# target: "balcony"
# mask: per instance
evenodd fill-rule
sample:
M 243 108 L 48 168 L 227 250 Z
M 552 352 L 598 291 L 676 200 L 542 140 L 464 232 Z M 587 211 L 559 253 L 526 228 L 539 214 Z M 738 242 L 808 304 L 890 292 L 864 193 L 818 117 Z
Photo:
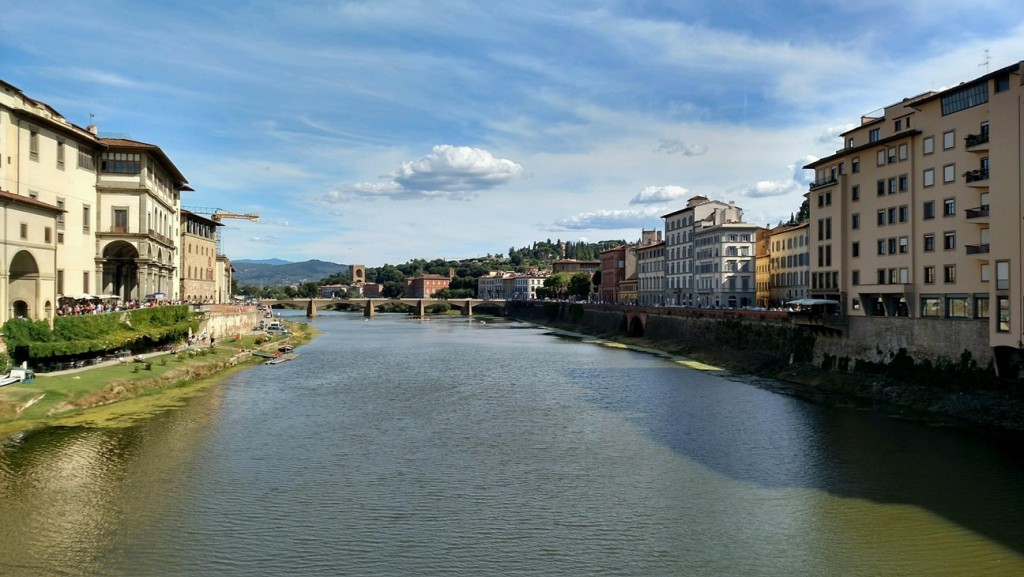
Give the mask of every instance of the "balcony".
M 989 136 L 988 132 L 984 132 L 977 134 L 972 134 L 965 137 L 965 147 L 970 150 L 977 151 L 984 151 L 988 150 Z
M 989 205 L 983 205 L 978 207 L 965 210 L 965 214 L 967 219 L 987 219 L 990 215 Z
M 975 170 L 965 172 L 963 176 L 964 176 L 967 184 L 975 183 L 979 183 L 983 181 L 987 181 L 989 178 L 989 169 L 977 169 Z M 987 182 L 986 184 L 975 186 L 987 186 Z
M 978 244 L 976 245 L 965 245 L 966 253 L 967 255 L 988 254 L 990 251 L 990 244 Z
M 832 185 L 837 183 L 838 181 L 837 177 L 830 175 L 821 180 L 810 183 L 810 190 L 814 190 L 820 188 Z

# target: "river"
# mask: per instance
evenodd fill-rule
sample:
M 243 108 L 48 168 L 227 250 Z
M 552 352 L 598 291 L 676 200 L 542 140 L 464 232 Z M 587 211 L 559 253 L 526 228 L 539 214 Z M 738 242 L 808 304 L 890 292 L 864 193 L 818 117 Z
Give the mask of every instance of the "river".
M 241 371 L 180 408 L 122 429 L 52 428 L 9 439 L 0 445 L 0 576 L 560 575 L 720 575 L 739 576 L 1024 575 L 1024 449 L 1013 439 L 904 421 L 861 410 L 818 406 L 761 388 L 742 377 L 692 369 L 658 356 L 582 342 L 524 324 L 451 318 L 418 321 L 401 316 L 324 313 L 310 321 L 323 333 L 295 361 Z

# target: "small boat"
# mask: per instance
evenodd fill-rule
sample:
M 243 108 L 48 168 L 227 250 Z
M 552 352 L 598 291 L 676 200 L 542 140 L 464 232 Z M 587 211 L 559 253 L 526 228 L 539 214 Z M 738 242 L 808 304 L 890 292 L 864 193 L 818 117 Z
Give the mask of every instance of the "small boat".
M 286 353 L 268 360 L 263 363 L 269 365 L 275 365 L 280 364 L 284 362 L 292 360 L 298 357 L 298 353 Z
M 283 353 L 289 353 L 293 351 L 294 349 L 293 345 L 286 343 L 285 343 L 278 347 L 278 351 L 279 351 Z

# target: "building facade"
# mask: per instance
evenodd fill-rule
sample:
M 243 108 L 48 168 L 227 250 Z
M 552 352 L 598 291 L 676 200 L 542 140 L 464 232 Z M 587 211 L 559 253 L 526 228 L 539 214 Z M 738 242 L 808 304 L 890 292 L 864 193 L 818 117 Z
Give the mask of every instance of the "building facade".
M 715 307 L 739 308 L 753 306 L 755 302 L 755 243 L 758 227 L 752 224 L 737 222 L 727 222 L 719 224 L 707 224 L 712 214 L 694 234 L 694 282 L 695 306 L 704 308 Z
M 450 277 L 433 274 L 424 274 L 408 280 L 405 296 L 409 298 L 430 298 L 438 291 L 448 288 L 450 283 Z
M 194 303 L 207 303 L 226 302 L 218 293 L 218 278 L 222 273 L 217 261 L 217 228 L 222 224 L 187 210 L 181 210 L 180 215 L 181 244 L 180 283 L 179 295 L 182 300 Z
M 1020 62 L 945 90 L 909 98 L 863 117 L 857 127 L 843 134 L 843 147 L 834 154 L 805 166 L 816 171 L 809 192 L 811 215 L 811 294 L 840 300 L 846 313 L 855 317 L 904 317 L 949 323 L 949 330 L 976 322 L 985 325 L 997 367 L 1005 371 L 1022 338 L 1024 273 L 1022 216 L 1024 212 L 1021 177 L 1024 134 L 1022 75 Z
M 635 247 L 634 252 L 637 264 L 637 301 L 639 305 L 658 306 L 664 306 L 665 292 L 664 286 L 665 282 L 665 243 L 662 239 L 652 244 Z
M 764 306 L 779 307 L 790 301 L 810 298 L 809 278 L 810 274 L 810 254 L 809 221 L 792 225 L 782 225 L 768 231 L 769 249 L 769 273 L 770 277 L 769 304 Z
M 666 281 L 665 304 L 677 306 L 697 306 L 695 287 L 695 257 L 694 236 L 701 227 L 711 224 L 729 222 L 742 222 L 743 214 L 742 210 L 733 204 L 710 200 L 702 195 L 690 198 L 685 208 L 662 216 L 664 220 L 665 258 L 665 277 Z

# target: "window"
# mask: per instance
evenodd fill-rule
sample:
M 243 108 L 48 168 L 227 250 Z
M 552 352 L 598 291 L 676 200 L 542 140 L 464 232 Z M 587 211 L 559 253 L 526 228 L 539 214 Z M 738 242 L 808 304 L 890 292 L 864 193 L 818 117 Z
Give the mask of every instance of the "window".
M 884 166 L 886 163 L 886 151 L 883 149 L 879 149 L 876 154 L 876 166 Z
M 852 257 L 859 257 L 860 250 L 859 249 L 859 243 L 860 242 L 856 241 L 852 243 L 851 248 Z
M 921 317 L 941 317 L 942 308 L 940 298 L 936 297 L 921 297 Z
M 113 232 L 118 233 L 128 233 L 128 210 L 124 208 L 115 208 L 113 212 Z
M 929 136 L 923 139 L 922 144 L 923 155 L 929 155 L 934 153 L 934 137 Z
M 860 271 L 858 270 L 854 270 L 851 274 L 851 281 L 853 285 L 859 285 L 860 283 Z
M 885 194 L 885 182 L 883 179 L 879 179 L 876 184 L 877 192 L 877 196 L 884 196 Z
M 927 201 L 923 203 L 923 219 L 927 220 L 935 217 L 934 201 Z
M 956 213 L 956 204 L 955 199 L 945 199 L 943 202 L 943 216 L 954 216 Z
M 877 254 L 881 256 L 886 254 L 886 239 L 879 239 L 877 242 Z
M 83 233 L 89 233 L 91 229 L 91 207 L 88 205 L 83 205 Z
M 869 131 L 869 142 L 875 142 L 880 140 L 880 128 L 875 128 Z
M 923 238 L 923 250 L 926 252 L 930 252 L 934 251 L 935 245 L 935 239 L 934 234 L 925 234 Z
M 52 241 L 52 231 L 51 227 L 45 227 L 44 230 L 44 242 L 49 245 Z
M 1009 297 L 1005 296 L 996 296 L 997 304 L 997 332 L 1010 332 L 1010 304 Z
M 896 148 L 891 147 L 887 149 L 887 159 L 889 164 L 893 164 L 897 161 L 897 157 Z
M 904 174 L 898 177 L 898 188 L 900 192 L 905 192 L 909 189 L 908 182 L 908 175 Z
M 893 268 L 888 270 L 888 284 L 898 284 L 898 273 L 897 269 Z
M 943 167 L 943 182 L 946 183 L 954 182 L 956 178 L 955 173 L 955 164 L 950 164 Z
M 90 276 L 88 271 L 83 271 L 83 292 L 90 293 L 90 286 L 89 279 L 90 281 Z
M 925 266 L 923 272 L 924 283 L 929 284 L 935 284 L 935 266 Z
M 934 170 L 929 168 L 923 171 L 923 184 L 926 188 L 934 185 Z
M 100 169 L 101 173 L 112 174 L 125 174 L 132 175 L 139 174 L 141 170 L 141 155 L 137 153 L 101 153 Z
M 860 171 L 860 162 L 859 157 L 854 157 L 851 161 L 852 168 L 852 172 L 855 173 L 859 173 Z
M 989 318 L 990 315 L 989 310 L 989 299 L 987 295 L 979 295 L 975 297 L 975 318 Z
M 963 88 L 941 98 L 942 116 L 950 114 L 975 106 L 988 102 L 988 86 L 987 82 L 981 82 L 977 84 Z
M 898 209 L 898 214 L 899 214 L 898 218 L 900 223 L 904 223 L 908 221 L 909 216 L 909 210 L 908 205 L 901 205 Z
M 901 130 L 902 130 L 902 121 L 903 120 L 899 119 L 894 121 L 894 131 L 897 132 Z
M 1007 261 L 998 261 L 996 264 L 996 290 L 1008 290 L 1010 287 L 1010 263 Z
M 897 238 L 888 238 L 887 243 L 888 251 L 887 249 L 888 254 L 897 254 Z
M 79 149 L 78 154 L 78 167 L 87 170 L 91 171 L 95 171 L 95 160 L 93 156 L 85 150 Z
M 851 189 L 851 201 L 858 201 L 860 198 L 860 185 L 854 185 Z
M 65 208 L 65 198 L 56 198 L 56 205 L 58 209 L 61 209 L 61 212 L 57 214 L 56 220 L 57 224 L 57 229 L 59 230 L 63 229 L 63 227 L 65 220 L 65 212 L 63 212 Z
M 956 265 L 944 265 L 944 283 L 956 283 Z
M 951 149 L 955 147 L 955 130 L 951 130 L 943 133 L 943 149 L 947 150 Z
M 57 140 L 57 152 L 56 165 L 59 170 L 64 170 L 65 166 L 65 143 L 61 140 Z
M 56 287 L 58 295 L 64 295 L 64 270 L 59 268 L 56 272 Z
M 907 254 L 909 251 L 909 237 L 903 236 L 898 238 L 898 252 L 901 254 Z
M 885 281 L 886 269 L 877 269 L 876 276 L 877 284 L 881 285 L 885 285 Z
M 851 228 L 855 230 L 860 228 L 860 217 L 859 213 L 851 215 Z
M 899 145 L 898 150 L 898 154 L 900 162 L 901 161 L 907 160 L 908 156 L 908 145 L 905 143 Z
M 888 224 L 892 225 L 897 223 L 897 207 L 891 207 L 887 209 L 888 219 Z
M 969 318 L 968 299 L 966 296 L 952 296 L 946 298 L 946 318 Z
M 831 191 L 826 191 L 825 194 L 825 205 L 827 206 L 831 206 L 832 202 L 831 201 Z
M 945 232 L 944 235 L 944 250 L 955 250 L 956 247 L 955 232 Z
M 30 131 L 29 146 L 29 154 L 30 160 L 38 161 L 39 157 L 39 137 L 38 132 L 34 131 Z
M 21 223 L 19 228 L 20 232 L 20 239 L 24 240 L 28 240 L 28 223 Z
M 57 236 L 57 244 L 61 244 L 60 245 L 64 244 L 64 232 L 60 231 L 58 231 Z
M 889 178 L 887 182 L 888 184 L 888 194 L 895 194 L 897 191 L 897 178 Z
M 886 215 L 885 210 L 877 210 L 877 226 L 884 226 L 886 221 Z

